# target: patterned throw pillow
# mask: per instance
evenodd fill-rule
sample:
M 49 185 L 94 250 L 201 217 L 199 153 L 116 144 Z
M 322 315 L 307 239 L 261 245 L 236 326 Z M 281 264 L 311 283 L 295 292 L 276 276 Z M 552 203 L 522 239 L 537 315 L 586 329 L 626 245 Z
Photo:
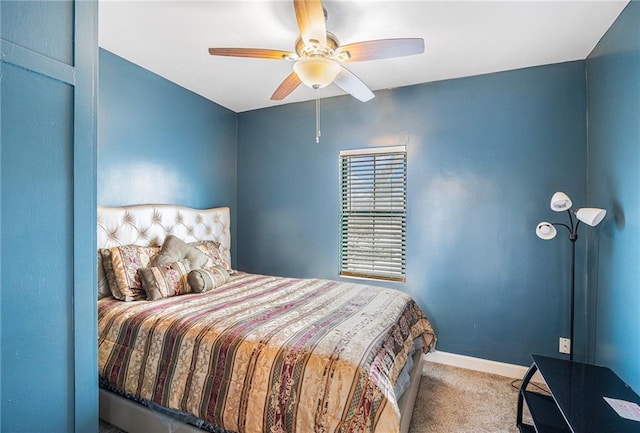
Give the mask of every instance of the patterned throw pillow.
M 143 300 L 146 296 L 137 273 L 138 269 L 143 267 L 147 267 L 151 261 L 159 251 L 159 247 L 146 247 L 134 245 L 128 245 L 109 248 L 108 253 L 101 253 L 103 258 L 103 264 L 112 294 L 117 299 L 127 301 L 132 301 Z
M 147 300 L 152 301 L 184 294 L 192 292 L 186 278 L 190 272 L 189 261 L 185 259 L 177 262 L 151 267 L 137 269 L 146 295 Z
M 202 269 L 210 269 L 216 266 L 222 266 L 229 274 L 233 274 L 230 264 L 226 263 L 219 249 L 219 243 L 214 241 L 205 241 L 195 242 L 188 244 L 194 246 L 208 255 L 209 259 Z
M 107 252 L 109 256 L 109 263 L 110 261 L 110 251 L 107 249 L 97 249 L 97 272 L 98 294 L 98 298 L 108 297 L 113 296 L 110 288 L 106 273 L 104 264 L 103 251 Z
M 194 246 L 188 244 L 181 239 L 173 235 L 167 235 L 159 252 L 153 260 L 150 266 L 157 266 L 165 264 L 172 263 L 185 259 L 189 261 L 191 269 L 198 269 L 203 267 L 209 260 L 209 256 L 199 249 Z
M 113 269 L 110 249 L 106 248 L 102 248 L 98 249 L 99 254 L 100 254 L 105 278 L 107 282 L 107 288 L 109 291 L 111 296 L 115 297 L 117 299 L 121 299 L 117 285 Z
M 230 277 L 226 269 L 222 266 L 217 265 L 208 269 L 202 269 L 192 270 L 188 275 L 188 282 L 193 292 L 200 293 L 206 292 L 214 289 L 229 281 Z

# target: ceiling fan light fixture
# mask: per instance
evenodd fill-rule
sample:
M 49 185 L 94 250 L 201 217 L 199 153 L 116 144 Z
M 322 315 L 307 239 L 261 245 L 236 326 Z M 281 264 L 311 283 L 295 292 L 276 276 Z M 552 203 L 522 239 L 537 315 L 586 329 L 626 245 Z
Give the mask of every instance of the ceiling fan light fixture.
M 311 57 L 307 58 L 300 58 L 293 66 L 294 70 L 302 82 L 309 87 L 316 89 L 322 88 L 332 83 L 340 71 L 341 67 L 339 64 L 332 60 L 322 57 Z

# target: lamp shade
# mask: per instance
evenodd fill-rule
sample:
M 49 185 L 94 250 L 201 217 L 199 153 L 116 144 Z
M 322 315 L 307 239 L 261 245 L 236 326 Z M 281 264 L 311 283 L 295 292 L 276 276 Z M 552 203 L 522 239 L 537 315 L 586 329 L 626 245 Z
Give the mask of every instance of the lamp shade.
M 556 236 L 557 232 L 556 228 L 550 223 L 546 222 L 542 222 L 537 225 L 536 230 L 536 235 L 540 238 L 544 240 L 548 240 L 552 239 Z
M 294 70 L 302 82 L 306 85 L 315 89 L 322 88 L 332 83 L 340 71 L 341 68 L 339 64 L 332 60 L 322 57 L 309 57 L 299 59 L 293 66 Z
M 551 209 L 557 212 L 561 212 L 570 209 L 572 205 L 571 199 L 563 192 L 556 192 L 552 197 L 550 204 Z
M 579 208 L 575 214 L 578 220 L 582 221 L 582 222 L 591 226 L 595 226 L 599 224 L 604 218 L 606 214 L 606 210 L 597 208 Z

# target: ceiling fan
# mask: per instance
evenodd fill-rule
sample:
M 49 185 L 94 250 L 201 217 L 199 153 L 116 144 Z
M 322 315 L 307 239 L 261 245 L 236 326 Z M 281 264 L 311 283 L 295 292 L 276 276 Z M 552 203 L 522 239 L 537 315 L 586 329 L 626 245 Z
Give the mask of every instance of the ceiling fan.
M 293 0 L 300 35 L 295 43 L 295 52 L 271 49 L 251 48 L 209 48 L 210 55 L 295 61 L 292 74 L 288 75 L 271 96 L 271 100 L 283 100 L 302 83 L 317 90 L 333 83 L 359 100 L 366 102 L 374 97 L 373 92 L 354 74 L 343 65 L 360 61 L 374 60 L 420 54 L 424 52 L 424 40 L 420 38 L 405 38 L 373 40 L 341 45 L 335 35 L 326 31 L 326 13 L 320 0 Z

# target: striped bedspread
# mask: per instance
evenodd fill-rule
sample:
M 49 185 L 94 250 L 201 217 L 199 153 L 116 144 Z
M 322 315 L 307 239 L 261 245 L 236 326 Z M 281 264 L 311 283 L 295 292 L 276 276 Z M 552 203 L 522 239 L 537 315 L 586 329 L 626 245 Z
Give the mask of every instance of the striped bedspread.
M 209 293 L 182 295 L 158 301 L 124 302 L 105 297 L 99 301 L 99 374 L 107 381 L 123 391 L 170 408 L 188 412 L 212 424 L 237 432 L 292 433 L 369 432 L 392 433 L 399 431 L 399 412 L 393 386 L 411 350 L 414 338 L 422 336 L 427 350 L 435 343 L 435 337 L 429 323 L 413 300 L 403 292 L 375 287 L 327 280 L 285 278 L 239 273 L 226 284 Z

